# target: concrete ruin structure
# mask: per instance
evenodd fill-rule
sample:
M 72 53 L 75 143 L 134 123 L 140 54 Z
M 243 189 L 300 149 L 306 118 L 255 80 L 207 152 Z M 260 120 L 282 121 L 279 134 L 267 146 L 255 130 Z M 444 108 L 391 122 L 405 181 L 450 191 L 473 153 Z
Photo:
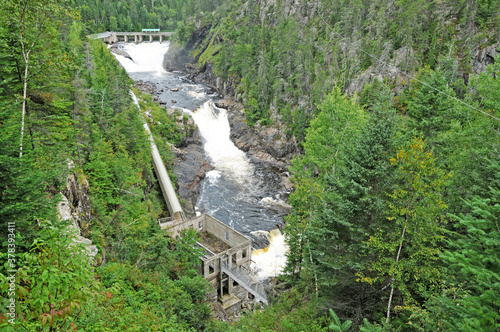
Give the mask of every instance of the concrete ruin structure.
M 250 269 L 252 245 L 252 240 L 208 214 L 204 214 L 190 220 L 181 222 L 175 221 L 160 222 L 160 227 L 170 233 L 174 238 L 180 235 L 183 230 L 194 229 L 200 233 L 200 241 L 196 244 L 203 249 L 203 254 L 200 258 L 199 272 L 217 290 L 217 297 L 226 313 L 233 314 L 241 309 L 242 300 L 255 300 L 267 306 L 268 302 L 263 286 Z

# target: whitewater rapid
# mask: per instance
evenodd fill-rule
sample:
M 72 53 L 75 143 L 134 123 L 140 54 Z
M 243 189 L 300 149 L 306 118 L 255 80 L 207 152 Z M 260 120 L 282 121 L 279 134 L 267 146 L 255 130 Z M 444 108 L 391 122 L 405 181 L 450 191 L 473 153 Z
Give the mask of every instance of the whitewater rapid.
M 169 50 L 169 43 L 154 43 L 123 44 L 122 48 L 132 59 L 119 54 L 115 56 L 133 80 L 148 81 L 156 85 L 157 89 L 164 92 L 159 96 L 165 103 L 172 102 L 173 95 L 169 91 L 178 89 L 175 95 L 176 103 L 170 107 L 178 108 L 191 116 L 198 127 L 203 140 L 204 151 L 215 169 L 208 172 L 201 184 L 201 193 L 195 208 L 200 213 L 208 213 L 246 235 L 255 230 L 271 230 L 270 243 L 269 248 L 254 251 L 252 259 L 259 278 L 266 278 L 277 276 L 282 270 L 286 262 L 287 245 L 282 234 L 277 230 L 272 230 L 278 225 L 283 223 L 284 211 L 288 206 L 278 198 L 279 193 L 271 184 L 276 181 L 269 172 L 252 164 L 245 153 L 237 148 L 230 139 L 230 128 L 227 110 L 216 107 L 205 86 L 184 80 L 181 75 L 165 71 L 162 66 L 164 54 Z

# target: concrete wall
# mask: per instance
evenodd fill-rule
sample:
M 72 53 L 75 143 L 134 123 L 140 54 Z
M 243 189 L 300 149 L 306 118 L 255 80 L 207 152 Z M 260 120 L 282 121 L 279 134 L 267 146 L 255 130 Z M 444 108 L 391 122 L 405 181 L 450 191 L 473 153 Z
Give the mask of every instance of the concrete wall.
M 237 231 L 218 220 L 212 217 L 213 216 L 206 215 L 205 222 L 203 228 L 203 230 L 208 232 L 215 236 L 222 241 L 227 244 L 231 247 L 238 245 L 251 240 Z
M 160 228 L 169 232 L 173 238 L 175 238 L 180 235 L 181 231 L 190 228 L 199 231 L 204 231 L 204 224 L 206 219 L 206 215 L 202 215 L 192 219 L 181 222 L 174 221 L 170 221 L 165 223 L 160 223 Z
M 226 244 L 231 247 L 235 247 L 235 246 L 248 243 L 251 245 L 251 240 L 247 237 L 237 231 L 211 216 L 206 214 L 204 214 L 189 220 L 181 222 L 173 221 L 159 224 L 163 230 L 167 230 L 174 238 L 178 236 L 182 230 L 192 228 L 199 231 L 205 231 L 213 235 Z
M 109 32 L 111 36 L 104 37 L 103 40 L 108 44 L 112 44 L 116 43 L 120 41 L 128 42 L 134 40 L 135 43 L 141 43 L 145 38 L 151 42 L 155 40 L 162 42 L 166 39 L 170 38 L 173 33 L 171 32 Z
M 235 265 L 250 269 L 251 257 L 251 240 L 247 237 L 209 215 L 204 214 L 190 220 L 181 222 L 175 221 L 171 221 L 164 223 L 160 223 L 161 228 L 168 231 L 175 239 L 183 230 L 191 228 L 200 231 L 205 231 L 211 234 L 229 246 L 229 249 L 221 253 L 202 259 L 202 263 L 200 267 L 200 272 L 214 289 L 220 290 L 221 286 L 220 274 L 221 270 L 221 260 L 230 267 Z M 234 282 L 231 277 L 227 277 L 228 288 L 229 294 L 234 294 L 239 300 L 249 300 L 248 291 L 243 287 Z M 241 304 L 235 305 L 234 310 L 238 311 Z

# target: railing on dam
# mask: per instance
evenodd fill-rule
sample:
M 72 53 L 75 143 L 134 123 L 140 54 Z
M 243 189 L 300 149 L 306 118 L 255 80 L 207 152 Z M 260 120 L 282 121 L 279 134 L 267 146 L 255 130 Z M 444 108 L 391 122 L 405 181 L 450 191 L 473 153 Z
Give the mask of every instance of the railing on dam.
M 140 43 L 144 41 L 152 42 L 157 40 L 161 43 L 166 39 L 168 39 L 172 36 L 173 32 L 149 31 L 155 29 L 145 29 L 148 31 L 134 32 L 114 32 L 112 31 L 100 33 L 89 36 L 90 38 L 97 39 L 103 39 L 104 42 L 108 44 L 113 44 L 119 42 L 131 42 Z

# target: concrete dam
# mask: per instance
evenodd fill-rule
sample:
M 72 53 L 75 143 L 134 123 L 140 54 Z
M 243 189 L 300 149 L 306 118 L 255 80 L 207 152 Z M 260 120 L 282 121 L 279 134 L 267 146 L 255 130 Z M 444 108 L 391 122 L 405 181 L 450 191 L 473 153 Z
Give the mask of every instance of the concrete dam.
M 150 41 L 148 42 L 158 41 L 161 43 L 166 40 L 167 40 L 172 36 L 173 32 L 165 32 L 155 31 L 158 29 L 144 29 L 140 32 L 119 32 L 109 31 L 89 36 L 88 37 L 95 39 L 101 39 L 107 44 L 113 44 L 119 42 L 128 42 L 141 43 L 144 41 Z

